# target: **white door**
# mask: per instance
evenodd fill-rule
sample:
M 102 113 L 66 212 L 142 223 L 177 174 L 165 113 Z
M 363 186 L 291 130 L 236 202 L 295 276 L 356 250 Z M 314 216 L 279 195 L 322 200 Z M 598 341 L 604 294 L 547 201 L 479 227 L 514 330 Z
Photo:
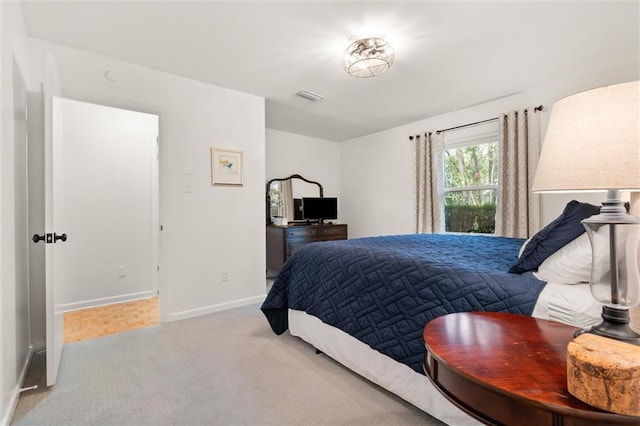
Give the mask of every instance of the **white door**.
M 63 328 L 62 295 L 60 287 L 55 285 L 56 280 L 63 271 L 55 270 L 55 256 L 59 254 L 63 242 L 61 236 L 64 232 L 56 228 L 56 221 L 54 215 L 54 158 L 55 152 L 54 145 L 56 130 L 54 126 L 54 110 L 55 96 L 61 95 L 61 89 L 53 56 L 49 54 L 46 60 L 46 73 L 43 91 L 44 152 L 45 176 L 44 182 L 45 188 L 45 232 L 43 236 L 45 245 L 45 281 L 46 313 L 46 358 L 47 386 L 55 385 L 64 343 Z
M 158 116 L 69 100 L 60 97 L 61 91 L 53 57 L 48 57 L 45 83 L 43 88 L 45 233 L 41 235 L 45 243 L 46 342 L 47 386 L 55 385 L 64 343 L 63 314 L 65 309 L 78 309 L 157 295 L 158 282 L 159 234 L 158 171 Z

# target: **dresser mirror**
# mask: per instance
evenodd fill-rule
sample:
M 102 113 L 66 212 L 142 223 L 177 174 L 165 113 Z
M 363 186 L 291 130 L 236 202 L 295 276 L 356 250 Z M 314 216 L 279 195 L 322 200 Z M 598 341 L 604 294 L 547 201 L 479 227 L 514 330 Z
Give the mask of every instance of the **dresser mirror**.
M 303 197 L 323 197 L 323 186 L 318 182 L 309 180 L 298 174 L 295 174 L 288 177 L 271 179 L 266 183 L 266 216 L 267 224 L 272 223 L 272 218 L 277 217 L 286 218 L 287 222 L 302 221 L 302 210 L 301 201 Z

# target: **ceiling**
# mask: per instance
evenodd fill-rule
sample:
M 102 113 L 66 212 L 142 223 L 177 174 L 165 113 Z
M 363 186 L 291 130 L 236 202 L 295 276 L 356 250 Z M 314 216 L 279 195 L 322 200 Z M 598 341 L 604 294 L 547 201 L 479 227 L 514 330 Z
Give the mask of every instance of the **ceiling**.
M 21 1 L 29 36 L 73 47 L 266 98 L 266 127 L 329 140 L 342 141 L 535 88 L 550 82 L 565 80 L 584 70 L 597 72 L 621 65 L 640 62 L 640 6 L 638 1 L 500 2 L 399 2 L 289 1 L 279 2 L 213 1 L 63 2 L 41 1 Z M 397 59 L 389 71 L 377 77 L 360 79 L 349 76 L 342 70 L 341 57 L 351 37 L 368 35 L 385 36 L 395 47 Z M 301 88 L 324 95 L 325 99 L 316 103 L 294 96 Z

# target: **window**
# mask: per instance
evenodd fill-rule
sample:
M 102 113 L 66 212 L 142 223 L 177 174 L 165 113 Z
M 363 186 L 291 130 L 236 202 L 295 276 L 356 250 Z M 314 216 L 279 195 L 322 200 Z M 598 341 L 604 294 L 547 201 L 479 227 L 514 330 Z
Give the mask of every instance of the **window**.
M 445 140 L 444 160 L 445 230 L 449 232 L 480 233 L 494 234 L 495 230 L 495 218 L 497 197 L 499 144 L 497 134 L 489 137 L 478 137 L 452 143 Z

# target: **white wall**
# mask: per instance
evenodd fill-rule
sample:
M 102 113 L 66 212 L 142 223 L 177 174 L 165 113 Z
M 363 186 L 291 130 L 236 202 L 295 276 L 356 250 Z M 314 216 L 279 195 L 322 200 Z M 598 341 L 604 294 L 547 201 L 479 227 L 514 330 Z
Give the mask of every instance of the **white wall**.
M 158 134 L 158 117 L 155 115 L 65 99 L 56 99 L 54 104 L 56 109 L 55 118 L 61 120 L 61 139 L 54 141 L 61 160 L 54 167 L 55 216 L 59 233 L 65 232 L 69 239 L 58 247 L 64 249 L 60 258 L 64 279 L 62 283 L 64 311 L 155 296 L 157 278 L 154 235 L 157 231 L 157 195 L 157 157 L 156 138 Z
M 319 182 L 323 187 L 324 197 L 338 197 L 338 218 L 337 222 L 346 223 L 342 218 L 341 212 L 343 200 L 340 196 L 340 143 L 332 141 L 304 136 L 273 129 L 266 129 L 266 177 L 265 182 L 271 179 L 286 177 L 296 173 L 308 179 Z M 292 190 L 296 198 L 318 196 L 317 187 L 294 179 Z
M 265 269 L 264 215 L 265 139 L 264 99 L 160 72 L 109 58 L 27 38 L 19 3 L 2 1 L 0 10 L 2 22 L 2 54 L 0 87 L 2 91 L 2 136 L 0 185 L 2 208 L 0 212 L 0 320 L 0 425 L 9 422 L 29 354 L 28 312 L 23 297 L 29 288 L 18 283 L 17 254 L 23 249 L 16 246 L 16 184 L 23 185 L 15 176 L 26 171 L 15 161 L 16 119 L 14 112 L 14 60 L 30 91 L 39 91 L 45 68 L 45 52 L 54 52 L 65 97 L 158 114 L 160 118 L 160 212 L 164 231 L 161 236 L 161 314 L 164 320 L 174 320 L 261 300 L 265 291 L 264 273 Z M 210 149 L 213 145 L 244 150 L 244 185 L 240 187 L 210 186 Z M 113 84 L 103 77 L 106 70 L 113 70 L 121 79 Z M 184 179 L 192 180 L 193 193 L 183 193 Z M 229 269 L 229 282 L 222 282 L 221 269 Z M 41 297 L 33 306 L 43 307 Z M 44 336 L 41 327 L 37 336 Z
M 19 4 L 2 2 L 0 6 L 0 17 L 2 24 L 2 38 L 0 91 L 2 95 L 0 162 L 1 166 L 0 177 L 0 340 L 0 424 L 7 424 L 18 397 L 18 391 L 30 354 L 30 346 L 28 300 L 27 246 L 26 189 L 26 126 L 25 117 L 27 89 L 24 82 L 28 79 L 26 30 Z
M 472 107 L 433 117 L 345 142 L 341 145 L 341 178 L 340 191 L 342 203 L 342 220 L 349 223 L 349 237 L 411 233 L 415 232 L 414 169 L 413 144 L 407 137 L 429 130 L 437 130 L 491 118 L 510 110 L 543 104 L 545 109 L 541 114 L 541 129 L 544 134 L 553 102 L 575 92 L 595 87 L 638 79 L 640 67 L 637 60 L 622 67 L 610 69 L 605 68 L 596 73 L 591 70 L 577 70 L 574 78 L 566 81 L 556 81 L 526 92 Z M 545 225 L 559 215 L 567 202 L 573 199 L 599 204 L 603 199 L 603 194 L 545 194 L 541 195 L 541 226 Z
M 264 192 L 265 154 L 264 99 L 180 77 L 106 57 L 37 40 L 31 40 L 32 69 L 43 70 L 44 51 L 55 55 L 64 97 L 158 114 L 160 118 L 160 214 L 164 230 L 161 234 L 161 314 L 164 319 L 173 320 L 201 314 L 261 299 L 265 293 Z M 211 186 L 209 149 L 212 145 L 244 150 L 244 186 Z M 119 78 L 114 84 L 103 77 L 108 69 Z M 185 179 L 191 180 L 193 193 L 182 192 Z M 229 282 L 221 282 L 222 269 L 229 269 Z
M 286 177 L 293 174 L 299 174 L 308 179 L 317 181 L 322 184 L 325 196 L 338 198 L 340 189 L 340 143 L 321 139 L 314 138 L 272 129 L 266 129 L 266 181 L 275 178 Z

